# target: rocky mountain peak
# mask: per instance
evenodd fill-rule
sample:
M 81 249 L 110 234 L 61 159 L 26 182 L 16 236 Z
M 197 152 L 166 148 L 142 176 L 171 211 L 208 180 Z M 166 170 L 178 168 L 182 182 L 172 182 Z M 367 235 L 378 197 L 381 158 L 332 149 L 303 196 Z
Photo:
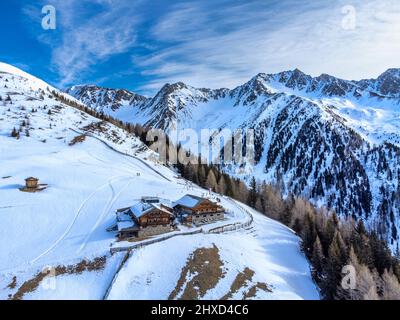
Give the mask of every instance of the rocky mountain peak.
M 125 89 L 116 89 L 100 87 L 95 85 L 87 84 L 89 85 L 77 85 L 72 87 L 65 90 L 65 92 L 75 97 L 83 102 L 87 105 L 99 111 L 104 111 L 108 108 L 115 111 L 124 105 L 131 105 L 142 104 L 146 102 L 147 98 L 143 96 L 137 94 Z
M 399 97 L 400 95 L 400 69 L 399 69 L 391 68 L 393 69 L 389 69 L 382 74 L 377 78 L 376 85 L 377 88 L 381 94 L 386 95 Z

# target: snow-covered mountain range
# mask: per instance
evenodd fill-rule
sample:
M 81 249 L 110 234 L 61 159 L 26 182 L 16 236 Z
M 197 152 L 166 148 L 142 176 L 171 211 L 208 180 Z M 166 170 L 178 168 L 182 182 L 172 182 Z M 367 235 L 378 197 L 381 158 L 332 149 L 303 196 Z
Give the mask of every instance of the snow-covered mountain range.
M 176 299 L 188 297 L 202 299 L 319 299 L 318 291 L 311 278 L 309 264 L 300 250 L 300 240 L 290 229 L 227 197 L 221 197 L 220 202 L 227 209 L 226 220 L 196 229 L 196 235 L 184 235 L 185 226 L 175 232 L 174 237 L 136 249 L 130 255 L 123 252 L 110 255 L 110 247 L 133 245 L 127 242 L 116 242 L 115 233 L 106 230 L 115 223 L 115 210 L 129 206 L 143 196 L 157 196 L 175 201 L 184 194 L 205 195 L 207 191 L 178 177 L 173 170 L 158 163 L 158 155 L 146 147 L 138 138 L 116 126 L 89 115 L 82 103 L 52 87 L 43 81 L 7 64 L 0 64 L 0 299 Z M 131 112 L 133 108 L 145 110 L 148 103 L 163 105 L 164 101 L 161 95 L 152 100 L 121 90 L 112 91 L 93 87 L 84 89 L 76 87 L 68 92 L 89 99 L 93 108 L 114 113 L 124 110 Z M 190 105 L 226 97 L 226 91 L 197 90 L 198 97 L 187 100 Z M 25 177 L 36 176 L 46 189 L 36 193 L 21 192 Z M 246 222 L 246 227 L 228 233 L 212 234 L 209 229 Z M 214 268 L 206 283 L 200 279 L 209 271 L 210 265 Z M 163 88 L 172 94 L 180 86 Z M 187 86 L 178 89 L 192 91 Z
M 296 69 L 275 74 L 258 74 L 246 83 L 233 89 L 214 89 L 194 88 L 183 83 L 167 84 L 152 98 L 141 97 L 125 90 L 122 98 L 120 91 L 89 86 L 76 86 L 66 91 L 85 104 L 126 121 L 163 129 L 169 132 L 179 129 L 190 128 L 198 131 L 203 128 L 219 130 L 226 129 L 251 128 L 255 130 L 255 147 L 256 165 L 248 171 L 231 165 L 225 167 L 225 171 L 248 180 L 252 175 L 258 179 L 278 184 L 286 195 L 290 192 L 311 199 L 315 204 L 329 207 L 343 216 L 353 216 L 357 219 L 363 219 L 389 241 L 395 251 L 399 242 L 400 219 L 400 69 L 389 69 L 377 78 L 357 81 L 344 80 L 325 74 L 314 78 Z M 103 103 L 105 96 L 108 102 Z

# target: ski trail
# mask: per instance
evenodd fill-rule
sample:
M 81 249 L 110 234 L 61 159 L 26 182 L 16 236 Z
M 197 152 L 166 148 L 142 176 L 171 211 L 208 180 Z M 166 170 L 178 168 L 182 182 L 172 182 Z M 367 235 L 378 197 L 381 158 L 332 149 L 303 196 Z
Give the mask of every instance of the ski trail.
M 82 203 L 69 226 L 68 227 L 58 240 L 55 241 L 51 246 L 38 256 L 30 261 L 29 262 L 30 266 L 36 262 L 41 258 L 51 252 L 60 242 L 64 240 L 73 227 L 87 202 L 98 192 L 105 187 L 108 186 L 113 179 L 117 178 L 117 176 L 114 176 L 106 183 L 100 186 L 89 195 Z
M 125 157 L 129 157 L 135 159 L 138 163 L 136 164 L 137 166 L 143 168 L 143 165 L 144 165 L 146 169 L 150 170 L 153 174 L 154 175 L 159 176 L 166 180 L 170 182 L 172 182 L 172 180 L 166 176 L 149 164 L 144 160 L 134 155 L 122 152 L 123 151 L 118 150 L 105 141 L 98 137 L 90 133 L 83 133 L 77 130 L 70 128 L 68 128 L 72 131 L 79 134 L 84 134 L 87 136 L 99 141 L 105 145 L 107 147 L 115 152 L 124 156 Z M 139 163 L 142 164 L 142 166 L 139 166 Z
M 123 188 L 122 187 L 116 195 L 115 191 L 111 183 L 110 186 L 112 190 L 113 195 L 107 205 L 104 209 L 101 215 L 97 219 L 95 224 L 87 235 L 84 241 L 78 250 L 79 254 L 85 247 L 94 231 L 98 228 L 99 224 L 103 221 L 105 216 L 109 213 L 115 203 L 120 197 L 121 195 L 128 187 L 133 181 L 133 178 L 128 178 L 131 179 Z
M 89 151 L 87 151 L 87 154 L 93 159 L 99 162 L 99 164 L 106 168 L 110 168 L 110 167 L 114 168 L 118 168 L 119 170 L 124 169 L 122 170 L 132 173 L 126 167 L 122 168 L 120 166 L 116 166 L 112 164 L 110 160 L 107 161 L 103 159 Z

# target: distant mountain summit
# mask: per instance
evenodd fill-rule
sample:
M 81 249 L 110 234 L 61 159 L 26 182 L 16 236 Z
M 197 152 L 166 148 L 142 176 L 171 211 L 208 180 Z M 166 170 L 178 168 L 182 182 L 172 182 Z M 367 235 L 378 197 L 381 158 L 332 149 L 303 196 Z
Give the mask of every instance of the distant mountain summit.
M 389 69 L 376 79 L 356 81 L 345 80 L 326 74 L 314 77 L 296 69 L 273 74 L 260 73 L 244 84 L 232 89 L 213 89 L 195 88 L 181 82 L 166 85 L 151 99 L 132 99 L 136 94 L 124 91 L 119 100 L 116 93 L 112 99 L 115 103 L 103 103 L 106 89 L 93 87 L 89 90 L 69 90 L 68 92 L 93 108 L 98 108 L 123 120 L 166 130 L 190 128 L 200 132 L 201 128 L 214 129 L 216 134 L 224 129 L 250 128 L 255 130 L 255 143 L 254 147 L 256 164 L 253 168 L 229 164 L 224 167 L 225 171 L 246 180 L 254 176 L 258 179 L 278 184 L 285 194 L 293 193 L 311 199 L 316 205 L 323 205 L 333 209 L 340 215 L 363 219 L 374 228 L 396 248 L 399 239 L 400 223 L 400 69 Z
M 100 111 L 95 112 L 71 96 L 12 66 L 0 63 L 0 254 L 0 300 L 45 299 L 222 299 L 320 299 L 319 291 L 311 275 L 311 266 L 301 249 L 301 240 L 291 229 L 226 196 L 219 197 L 192 183 L 186 183 L 173 167 L 161 165 L 160 155 L 149 149 L 127 126 L 121 126 L 118 121 L 104 116 L 101 112 L 112 112 L 123 119 L 135 110 L 140 114 L 146 112 L 146 104 L 162 108 L 171 101 L 182 98 L 182 108 L 186 109 L 195 102 L 199 105 L 210 102 L 212 93 L 206 90 L 194 90 L 181 84 L 166 86 L 156 99 L 148 99 L 124 90 L 105 89 L 94 86 L 75 86 L 69 90 Z M 175 220 L 174 227 L 165 229 L 173 233 L 153 235 L 151 243 L 146 236 L 125 241 L 118 236 L 118 230 L 137 230 L 137 224 L 120 208 L 130 208 L 140 199 L 147 199 L 150 203 L 162 195 L 166 204 L 179 200 L 188 192 L 192 198 L 208 198 L 213 202 L 218 201 L 217 211 L 226 210 L 225 219 L 218 222 L 200 218 L 202 225 L 183 225 L 169 213 L 167 221 Z M 50 290 L 45 284 L 50 271 L 50 265 L 57 274 L 57 285 Z M 34 185 L 39 178 L 38 188 L 23 188 L 26 177 L 34 177 Z M 161 208 L 147 221 L 153 231 L 163 227 L 154 223 Z M 145 116 L 150 119 L 166 111 L 148 110 Z M 198 94 L 193 99 L 185 100 L 179 95 L 183 90 L 187 96 Z M 199 279 L 204 290 L 198 291 Z M 197 278 L 186 277 L 197 272 Z M 167 256 L 168 263 L 160 263 Z M 175 117 L 181 109 L 175 108 Z M 246 281 L 240 281 L 246 272 Z M 140 255 L 130 255 L 133 250 Z
M 79 100 L 90 106 L 98 111 L 104 111 L 104 109 L 110 109 L 114 111 L 124 106 L 129 105 L 139 105 L 147 102 L 147 98 L 124 89 L 118 89 L 102 88 L 95 85 L 78 85 L 67 89 L 65 92 L 75 97 L 79 98 Z
M 345 98 L 355 102 L 361 99 L 371 99 L 371 103 L 377 103 L 379 107 L 386 101 L 393 105 L 398 105 L 400 96 L 400 69 L 388 69 L 376 79 L 372 79 L 356 81 L 345 80 L 326 74 L 315 77 L 306 74 L 299 69 L 295 69 L 274 74 L 259 73 L 246 83 L 231 90 L 226 88 L 218 89 L 195 88 L 182 82 L 164 85 L 152 99 L 124 89 L 113 89 L 105 88 L 94 85 L 78 85 L 67 89 L 66 93 L 70 94 L 96 110 L 112 113 L 123 107 L 139 108 L 141 112 L 150 114 L 146 118 L 149 125 L 167 129 L 169 121 L 176 120 L 178 112 L 184 112 L 185 107 L 216 100 L 224 99 L 228 96 L 236 99 L 235 106 L 241 103 L 250 104 L 261 96 L 267 97 L 272 94 L 281 93 L 297 95 L 302 98 L 314 99 L 335 98 Z M 379 99 L 374 102 L 374 98 Z
M 356 83 L 367 90 L 374 91 L 384 96 L 398 98 L 400 98 L 400 69 L 393 68 L 387 70 L 376 79 L 362 80 Z

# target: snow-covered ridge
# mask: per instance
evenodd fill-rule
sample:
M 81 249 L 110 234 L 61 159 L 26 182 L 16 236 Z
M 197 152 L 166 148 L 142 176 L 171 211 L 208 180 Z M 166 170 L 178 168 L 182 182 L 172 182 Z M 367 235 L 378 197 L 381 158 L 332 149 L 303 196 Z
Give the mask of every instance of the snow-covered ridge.
M 54 87 L 51 86 L 42 80 L 20 69 L 8 64 L 1 62 L 0 63 L 0 73 L 7 73 L 19 76 L 29 81 L 29 85 L 34 89 L 38 89 L 39 88 L 44 89 L 49 88 L 50 90 L 54 90 Z
M 181 82 L 166 85 L 151 99 L 139 106 L 134 104 L 125 107 L 123 115 L 108 108 L 107 112 L 123 120 L 163 129 L 171 133 L 178 129 L 190 128 L 198 132 L 203 128 L 219 130 L 224 129 L 253 128 L 256 134 L 255 143 L 256 165 L 252 168 L 226 166 L 224 170 L 247 181 L 252 175 L 261 180 L 280 184 L 285 195 L 291 192 L 311 199 L 316 205 L 327 206 L 343 216 L 352 216 L 358 219 L 364 219 L 370 227 L 375 229 L 396 249 L 400 233 L 400 204 L 397 197 L 400 192 L 400 73 L 399 69 L 389 69 L 376 79 L 354 81 L 341 79 L 325 74 L 313 77 L 296 69 L 273 74 L 260 73 L 244 84 L 233 89 L 210 90 L 194 88 Z
M 249 228 L 228 234 L 186 237 L 184 247 L 178 237 L 136 250 L 115 282 L 111 282 L 124 256 L 119 254 L 110 255 L 110 247 L 116 244 L 115 234 L 106 230 L 115 222 L 115 210 L 131 205 L 143 196 L 157 196 L 175 201 L 185 194 L 204 195 L 207 191 L 178 178 L 175 172 L 157 162 L 157 154 L 147 149 L 138 138 L 108 123 L 104 123 L 67 103 L 60 101 L 46 83 L 4 66 L 5 72 L 0 74 L 0 228 L 0 299 L 102 299 L 109 288 L 111 293 L 110 298 L 121 297 L 127 288 L 131 294 L 123 298 L 167 299 L 177 285 L 177 279 L 190 256 L 198 249 L 218 248 L 222 272 L 226 274 L 226 278 L 216 279 L 215 287 L 209 289 L 204 297 L 221 298 L 228 293 L 230 298 L 247 297 L 253 299 L 318 299 L 318 291 L 311 279 L 309 265 L 301 251 L 299 238 L 288 228 L 255 212 L 257 223 Z M 28 176 L 38 177 L 48 188 L 38 193 L 24 193 L 19 190 Z M 229 212 L 226 223 L 247 219 L 229 198 L 222 198 L 222 204 Z M 235 292 L 229 292 L 231 283 L 247 266 L 252 272 L 247 283 Z M 45 267 L 54 267 L 57 273 L 54 283 L 40 280 Z M 141 255 L 145 268 L 130 270 L 130 265 L 135 264 Z M 162 268 L 160 263 L 167 252 L 169 264 Z M 247 261 L 236 253 L 245 252 L 253 258 Z M 137 282 L 138 275 L 146 281 L 142 283 Z M 159 279 L 165 280 L 161 291 Z M 65 93 L 66 100 L 74 100 Z M 18 132 L 12 137 L 13 127 Z
M 347 121 L 346 125 L 357 132 L 372 144 L 387 142 L 400 145 L 400 69 L 389 69 L 376 79 L 353 81 L 341 79 L 325 74 L 315 77 L 310 76 L 297 69 L 273 74 L 259 73 L 248 82 L 231 90 L 227 89 L 220 89 L 216 90 L 192 87 L 181 82 L 173 84 L 165 84 L 153 98 L 147 99 L 123 89 L 124 94 L 116 94 L 117 90 L 90 86 L 75 86 L 67 90 L 67 92 L 91 107 L 126 121 L 136 122 L 150 126 L 167 130 L 175 129 L 176 126 L 196 128 L 203 123 L 204 116 L 212 116 L 209 128 L 218 128 L 230 122 L 237 123 L 239 118 L 240 126 L 262 121 L 259 108 L 264 106 L 272 99 L 283 96 L 288 100 L 294 96 L 317 105 L 322 109 L 328 108 L 340 117 Z M 231 107 L 249 106 L 244 116 Z M 128 97 L 121 103 L 121 95 Z M 217 115 L 220 121 L 213 121 Z M 137 97 L 132 100 L 131 96 Z

